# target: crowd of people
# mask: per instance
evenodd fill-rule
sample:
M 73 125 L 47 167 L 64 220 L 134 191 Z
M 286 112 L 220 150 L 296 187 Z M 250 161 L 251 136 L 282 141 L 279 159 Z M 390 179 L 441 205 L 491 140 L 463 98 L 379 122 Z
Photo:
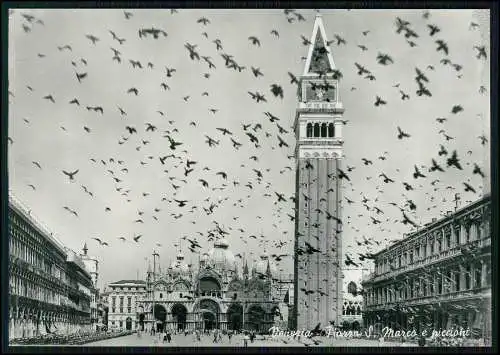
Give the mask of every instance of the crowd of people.
M 9 341 L 9 345 L 82 345 L 93 342 L 131 334 L 133 331 L 128 331 L 116 330 L 118 331 L 100 332 L 91 331 L 83 332 L 81 331 L 69 334 L 62 334 L 54 333 L 46 334 L 34 337 L 12 339 Z
M 238 345 L 238 341 L 234 342 L 233 337 L 236 335 L 242 335 L 242 340 L 241 345 L 245 347 L 254 342 L 257 336 L 255 331 L 238 330 L 225 330 L 215 329 L 209 330 L 205 329 L 203 330 L 199 329 L 195 330 L 172 330 L 166 329 L 160 332 L 156 332 L 155 329 L 149 329 L 149 336 L 158 336 L 158 340 L 163 343 L 171 343 L 173 340 L 173 336 L 183 336 L 185 337 L 192 336 L 193 344 L 201 343 L 206 338 L 210 338 L 213 343 L 225 343 L 226 338 L 228 344 Z M 141 337 L 141 332 L 138 332 L 136 336 Z

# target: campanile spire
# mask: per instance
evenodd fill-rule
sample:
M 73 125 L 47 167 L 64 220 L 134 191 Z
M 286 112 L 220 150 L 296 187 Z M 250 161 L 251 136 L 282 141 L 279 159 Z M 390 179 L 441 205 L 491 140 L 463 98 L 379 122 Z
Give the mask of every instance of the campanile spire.
M 303 74 L 305 76 L 309 75 L 318 76 L 320 75 L 319 71 L 326 72 L 331 72 L 336 69 L 331 50 L 329 48 L 325 30 L 321 15 L 317 13 L 315 20 L 309 46 L 308 53 L 305 64 Z

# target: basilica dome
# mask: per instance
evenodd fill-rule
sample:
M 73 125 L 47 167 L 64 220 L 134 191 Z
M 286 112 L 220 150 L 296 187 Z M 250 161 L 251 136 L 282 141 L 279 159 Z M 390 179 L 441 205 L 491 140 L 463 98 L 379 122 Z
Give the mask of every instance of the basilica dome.
M 276 276 L 278 272 L 277 267 L 274 262 L 270 259 L 267 253 L 263 253 L 260 257 L 260 260 L 256 262 L 256 263 L 254 267 L 255 271 L 259 274 L 266 274 L 268 265 L 269 263 L 270 270 L 272 275 Z
M 225 238 L 218 240 L 214 243 L 214 247 L 208 252 L 208 264 L 209 264 L 216 269 L 222 270 L 222 269 L 234 271 L 236 270 L 236 262 L 235 257 L 229 249 L 229 245 L 226 239 Z
M 173 275 L 185 275 L 189 273 L 189 267 L 184 261 L 184 255 L 181 253 L 179 253 L 176 258 L 176 260 L 172 262 L 169 268 L 169 272 Z

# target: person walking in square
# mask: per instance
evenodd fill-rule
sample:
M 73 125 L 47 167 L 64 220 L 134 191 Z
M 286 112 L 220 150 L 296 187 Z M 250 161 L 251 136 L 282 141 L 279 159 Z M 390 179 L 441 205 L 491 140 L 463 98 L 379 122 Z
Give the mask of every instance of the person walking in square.
M 244 343 L 244 347 L 248 347 L 248 341 L 250 338 L 246 332 L 245 331 L 243 339 Z

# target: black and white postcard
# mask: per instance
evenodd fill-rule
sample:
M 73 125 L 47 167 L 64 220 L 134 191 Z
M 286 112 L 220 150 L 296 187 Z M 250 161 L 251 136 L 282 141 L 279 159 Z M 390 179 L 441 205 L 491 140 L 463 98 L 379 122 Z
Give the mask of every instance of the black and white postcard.
M 487 347 L 492 345 L 492 304 L 490 126 L 490 9 L 249 9 L 13 8 L 8 9 L 8 193 L 9 197 L 8 330 L 9 346 L 162 347 Z

